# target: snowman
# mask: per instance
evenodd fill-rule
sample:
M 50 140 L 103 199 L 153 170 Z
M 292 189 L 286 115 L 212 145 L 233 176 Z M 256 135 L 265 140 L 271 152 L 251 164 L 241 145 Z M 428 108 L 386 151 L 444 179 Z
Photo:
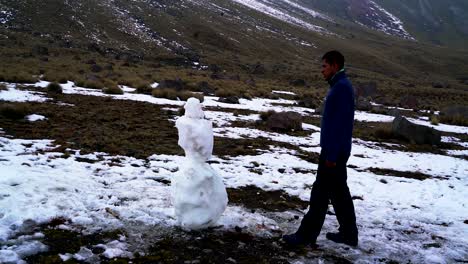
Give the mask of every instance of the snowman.
M 228 201 L 226 189 L 222 180 L 216 172 L 207 162 L 211 157 L 213 149 L 213 135 L 212 122 L 208 120 L 204 119 L 204 114 L 200 101 L 195 98 L 190 98 L 185 105 L 185 114 L 176 121 L 176 125 L 179 135 L 179 139 L 178 144 L 185 150 L 185 158 L 180 166 L 179 172 L 171 180 L 172 196 L 176 219 L 181 227 L 188 230 L 201 229 L 214 225 L 226 209 Z

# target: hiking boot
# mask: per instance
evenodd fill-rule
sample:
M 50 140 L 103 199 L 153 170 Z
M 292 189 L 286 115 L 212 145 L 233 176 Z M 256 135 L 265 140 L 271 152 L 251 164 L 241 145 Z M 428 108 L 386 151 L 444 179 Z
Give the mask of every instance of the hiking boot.
M 356 246 L 358 245 L 358 240 L 357 236 L 354 238 L 345 237 L 342 233 L 327 233 L 326 236 L 326 238 L 336 243 L 340 243 L 355 247 Z
M 282 239 L 288 246 L 297 247 L 310 245 L 312 246 L 316 246 L 315 241 L 310 240 L 305 238 L 297 233 L 292 233 L 294 234 L 284 235 L 282 238 Z

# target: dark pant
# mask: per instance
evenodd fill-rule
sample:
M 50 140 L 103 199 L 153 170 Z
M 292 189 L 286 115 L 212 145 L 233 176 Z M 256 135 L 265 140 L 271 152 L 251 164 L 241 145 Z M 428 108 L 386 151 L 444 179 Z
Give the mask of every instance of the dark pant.
M 315 241 L 319 234 L 323 225 L 328 208 L 329 201 L 331 201 L 335 211 L 336 216 L 340 226 L 339 230 L 346 238 L 357 238 L 358 232 L 356 224 L 356 220 L 353 202 L 347 184 L 347 179 L 346 164 L 349 156 L 338 157 L 335 168 L 329 168 L 325 166 L 325 153 L 321 151 L 316 180 L 311 191 L 310 206 L 309 210 L 303 219 L 297 232 L 303 237 L 309 240 Z

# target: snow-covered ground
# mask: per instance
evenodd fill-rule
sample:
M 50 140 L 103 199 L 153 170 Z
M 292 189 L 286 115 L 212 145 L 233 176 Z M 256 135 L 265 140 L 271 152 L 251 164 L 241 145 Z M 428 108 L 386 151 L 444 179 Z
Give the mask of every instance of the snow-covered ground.
M 39 241 L 43 234 L 11 239 L 25 221 L 46 222 L 54 217 L 61 216 L 70 219 L 72 223 L 59 227 L 66 229 L 83 228 L 88 232 L 120 228 L 130 221 L 150 226 L 173 227 L 176 223 L 170 198 L 170 187 L 166 184 L 177 172 L 184 157 L 155 154 L 144 160 L 123 156 L 112 156 L 105 153 L 82 155 L 79 150 L 72 150 L 70 157 L 54 151 L 55 143 L 49 140 L 27 140 L 11 138 L 0 130 L 0 241 L 10 241 L 0 248 L 0 262 L 17 262 L 26 257 L 48 249 Z M 453 156 L 396 151 L 381 144 L 355 139 L 348 174 L 349 187 L 353 195 L 360 198 L 354 201 L 360 230 L 360 246 L 349 249 L 335 244 L 320 236 L 318 242 L 323 249 L 358 263 L 372 263 L 382 258 L 401 262 L 426 263 L 451 263 L 457 260 L 467 261 L 468 257 L 468 225 L 463 222 L 467 220 L 468 161 Z M 253 184 L 265 190 L 281 190 L 308 201 L 317 166 L 298 157 L 295 150 L 272 146 L 252 156 L 212 157 L 212 166 L 223 179 L 227 187 L 236 188 Z M 239 115 L 217 111 L 206 111 L 206 116 L 216 124 L 214 131 L 216 136 L 234 138 L 248 138 L 265 137 L 273 141 L 289 143 L 311 153 L 319 152 L 319 128 L 308 124 L 303 125 L 311 135 L 305 137 L 293 136 L 247 128 L 230 127 L 232 121 L 255 121 L 259 114 Z M 271 236 L 278 230 L 288 233 L 295 231 L 300 221 L 289 222 L 291 214 L 302 215 L 299 211 L 278 213 L 274 217 L 263 211 L 253 212 L 242 207 L 229 205 L 218 223 L 227 231 L 239 226 L 256 236 Z M 297 107 L 292 100 L 270 100 L 266 99 L 242 100 L 240 105 L 221 104 L 213 97 L 205 97 L 204 105 L 260 111 L 275 109 L 279 111 L 295 111 L 304 115 L 315 113 L 310 109 Z M 70 82 L 64 87 L 64 93 L 111 97 L 121 100 L 134 100 L 166 105 L 181 106 L 184 102 L 131 93 L 131 89 L 122 95 L 107 95 L 97 90 L 75 87 Z M 117 256 L 132 257 L 127 241 L 122 238 L 100 246 L 105 249 L 104 255 L 110 258 Z M 422 181 L 414 179 L 379 175 L 369 172 L 370 168 L 390 169 L 395 171 L 420 172 L 433 177 Z M 19 101 L 22 95 L 35 95 L 37 100 L 49 104 L 44 93 L 17 90 L 12 84 L 7 91 L 0 91 L 0 100 Z M 59 256 L 64 260 L 72 258 L 79 259 L 90 254 L 89 249 L 83 248 L 78 252 L 64 252 Z M 386 116 L 357 112 L 357 119 L 389 121 Z M 335 231 L 337 224 L 335 218 L 328 216 L 322 233 Z M 444 142 L 454 142 L 462 146 L 468 144 L 453 137 L 444 137 Z M 455 126 L 443 126 L 451 131 L 466 134 L 468 131 Z M 41 82 L 35 86 L 45 87 L 48 83 Z M 253 165 L 262 175 L 251 171 Z M 296 261 L 309 262 L 305 257 Z M 258 223 L 264 224 L 260 230 Z M 275 106 L 279 101 L 283 105 Z

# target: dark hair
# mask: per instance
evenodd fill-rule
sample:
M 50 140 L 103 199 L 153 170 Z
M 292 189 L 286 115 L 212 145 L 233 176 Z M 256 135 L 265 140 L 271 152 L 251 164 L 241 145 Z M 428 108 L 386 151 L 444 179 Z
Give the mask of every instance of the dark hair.
M 324 60 L 329 64 L 331 65 L 336 64 L 339 66 L 339 69 L 343 69 L 345 60 L 344 57 L 339 51 L 338 51 L 335 50 L 327 52 L 324 56 L 323 54 L 322 60 Z

